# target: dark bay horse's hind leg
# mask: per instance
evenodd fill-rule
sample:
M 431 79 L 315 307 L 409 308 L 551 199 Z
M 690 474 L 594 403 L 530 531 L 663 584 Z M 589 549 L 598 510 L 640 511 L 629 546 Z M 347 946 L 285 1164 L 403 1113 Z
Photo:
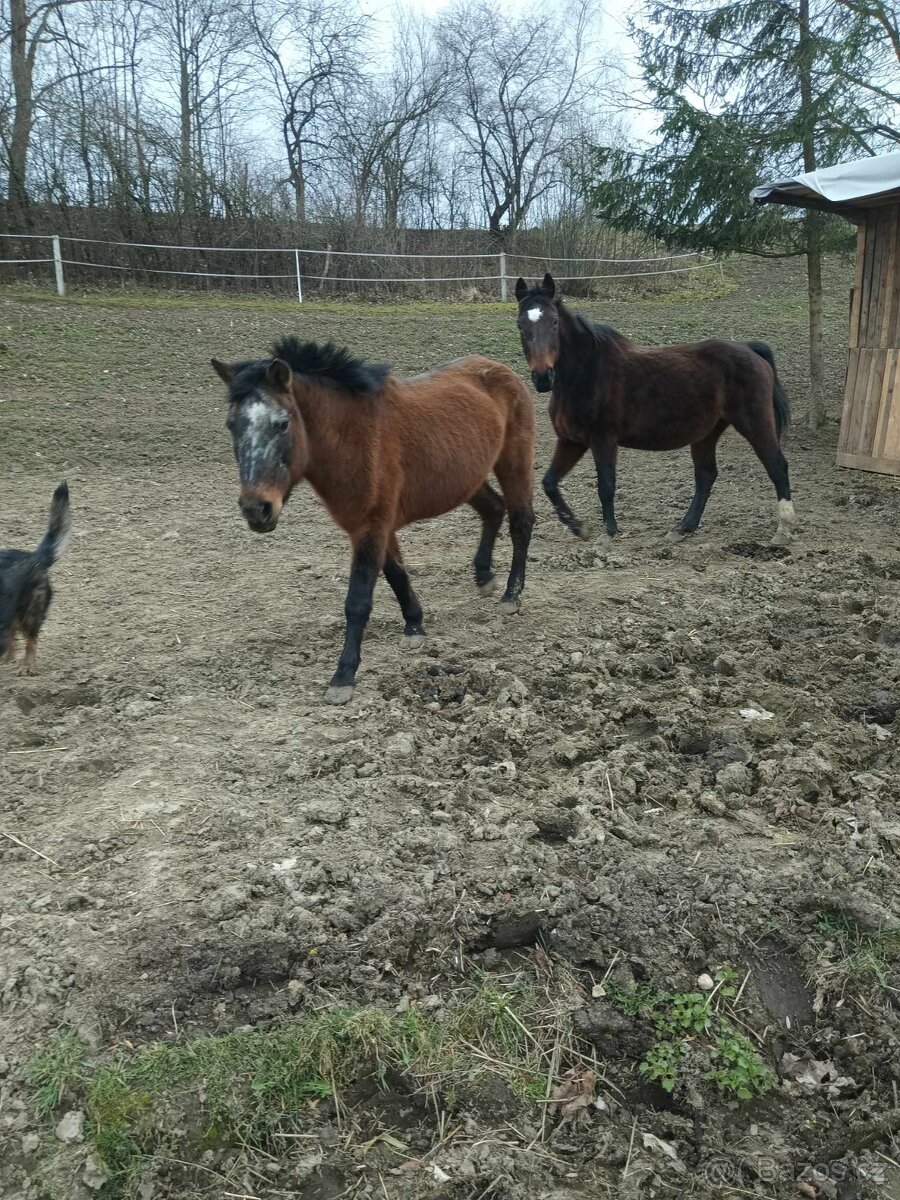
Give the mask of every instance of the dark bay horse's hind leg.
M 607 534 L 612 537 L 618 533 L 614 502 L 616 482 L 617 443 L 614 436 L 608 435 L 592 441 L 591 448 L 596 467 L 598 496 L 600 500 L 604 525 Z
M 425 636 L 423 625 L 423 611 L 412 586 L 403 561 L 396 535 L 390 535 L 383 570 L 386 579 L 395 595 L 405 621 L 404 639 L 408 649 L 420 645 Z
M 349 586 L 345 606 L 346 627 L 344 644 L 337 668 L 325 695 L 326 703 L 341 704 L 349 701 L 354 691 L 356 674 L 360 663 L 362 637 L 371 612 L 374 587 L 385 561 L 385 541 L 372 536 L 355 539 Z
M 495 584 L 492 563 L 493 549 L 506 512 L 505 500 L 486 481 L 468 502 L 482 519 L 482 534 L 474 560 L 475 579 L 479 592 L 483 595 L 490 595 L 495 589 Z
M 567 476 L 585 454 L 587 446 L 559 438 L 550 465 L 543 478 L 543 489 L 554 508 L 561 522 L 579 538 L 585 539 L 589 536 L 585 523 L 574 514 L 563 498 L 559 486 L 560 481 Z
M 778 525 L 770 544 L 774 546 L 788 546 L 793 540 L 797 520 L 791 496 L 788 464 L 775 431 L 774 422 L 767 428 L 748 428 L 736 419 L 734 425 L 752 446 L 775 487 L 778 504 Z
M 673 533 L 679 537 L 695 532 L 700 523 L 710 494 L 717 477 L 716 446 L 727 426 L 727 422 L 721 421 L 708 436 L 690 447 L 694 466 L 695 490 L 691 503 L 684 517 L 674 527 Z

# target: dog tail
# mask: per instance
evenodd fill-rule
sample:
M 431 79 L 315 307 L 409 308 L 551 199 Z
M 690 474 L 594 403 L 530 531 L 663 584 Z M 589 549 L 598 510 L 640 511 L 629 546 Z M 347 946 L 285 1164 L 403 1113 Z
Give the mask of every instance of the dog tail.
M 69 503 L 69 490 L 66 482 L 62 482 L 55 489 L 51 503 L 48 530 L 34 553 L 43 569 L 48 569 L 62 554 L 68 541 L 71 524 L 71 517 Z

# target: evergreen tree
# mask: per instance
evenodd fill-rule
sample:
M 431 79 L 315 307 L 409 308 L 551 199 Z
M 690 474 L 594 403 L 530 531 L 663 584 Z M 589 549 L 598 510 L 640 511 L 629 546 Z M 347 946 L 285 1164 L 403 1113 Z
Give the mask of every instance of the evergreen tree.
M 584 190 L 598 216 L 618 229 L 641 229 L 670 245 L 692 249 L 780 256 L 803 253 L 807 262 L 810 328 L 810 425 L 817 428 L 825 419 L 822 343 L 821 258 L 824 250 L 849 243 L 847 223 L 810 209 L 802 215 L 773 206 L 758 208 L 749 201 L 752 188 L 768 178 L 786 177 L 900 144 L 897 117 L 900 82 L 893 45 L 873 3 L 827 0 L 687 0 L 683 3 L 650 0 L 631 25 L 648 94 L 647 103 L 662 114 L 657 140 L 648 149 L 597 148 Z

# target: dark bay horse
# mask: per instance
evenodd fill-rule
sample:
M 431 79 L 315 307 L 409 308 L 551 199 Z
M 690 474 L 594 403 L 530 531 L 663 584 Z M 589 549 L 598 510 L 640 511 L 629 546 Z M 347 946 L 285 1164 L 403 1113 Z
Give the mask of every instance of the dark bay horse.
M 696 487 L 690 506 L 672 533 L 681 537 L 697 530 L 717 474 L 716 444 L 730 424 L 749 441 L 776 488 L 779 521 L 772 545 L 787 545 L 792 539 L 796 519 L 792 502 L 787 463 L 780 442 L 790 414 L 788 398 L 779 381 L 771 350 L 765 343 L 716 340 L 660 347 L 638 346 L 608 326 L 599 325 L 569 311 L 556 296 L 555 283 L 548 272 L 540 285 L 530 288 L 522 277 L 517 280 L 518 326 L 535 387 L 540 392 L 552 392 L 549 413 L 558 440 L 543 486 L 561 521 L 578 536 L 586 536 L 585 527 L 564 501 L 558 485 L 590 448 L 594 460 L 604 525 L 608 536 L 617 533 L 614 502 L 618 446 L 659 452 L 691 445 Z
M 371 612 L 374 586 L 381 571 L 395 594 L 404 619 L 407 645 L 418 645 L 424 636 L 423 613 L 404 566 L 395 532 L 409 523 L 437 516 L 468 503 L 482 519 L 482 534 L 474 562 L 476 584 L 484 595 L 493 590 L 492 549 L 507 512 L 514 555 L 501 608 L 508 612 L 518 609 L 532 527 L 534 412 L 529 390 L 514 371 L 489 359 L 469 357 L 411 379 L 396 379 L 388 366 L 368 364 L 330 343 L 322 346 L 287 336 L 275 345 L 272 358 L 225 364 L 213 358 L 212 365 L 229 389 L 228 424 L 240 473 L 239 507 L 252 531 L 271 533 L 293 488 L 305 478 L 318 494 L 335 522 L 348 534 L 352 548 L 344 646 L 325 700 L 345 704 L 353 694 L 364 630 Z M 487 481 L 493 471 L 503 496 Z

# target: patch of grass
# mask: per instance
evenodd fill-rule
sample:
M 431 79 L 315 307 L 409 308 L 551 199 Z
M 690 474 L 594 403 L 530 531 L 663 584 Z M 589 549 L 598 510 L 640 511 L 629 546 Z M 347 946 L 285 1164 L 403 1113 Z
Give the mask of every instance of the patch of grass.
M 78 1083 L 85 1069 L 85 1048 L 76 1035 L 70 1031 L 62 1030 L 55 1035 L 46 1048 L 33 1059 L 28 1072 L 28 1078 L 33 1090 L 35 1108 L 41 1116 L 45 1116 L 60 1105 Z
M 655 1030 L 655 1042 L 639 1065 L 639 1072 L 668 1091 L 673 1092 L 681 1076 L 690 1048 L 696 1047 L 704 1051 L 713 1065 L 703 1076 L 722 1094 L 734 1100 L 743 1101 L 765 1094 L 774 1085 L 774 1078 L 749 1039 L 736 1028 L 723 1010 L 723 1002 L 735 996 L 736 975 L 728 967 L 717 973 L 714 992 L 673 993 L 659 990 L 647 985 L 613 997 L 626 1012 L 649 1019 Z
M 550 1009 L 546 998 L 524 985 L 507 988 L 485 981 L 439 1015 L 412 1006 L 400 1013 L 374 1007 L 340 1008 L 313 1013 L 282 1027 L 198 1038 L 180 1043 L 156 1043 L 108 1061 L 89 1061 L 75 1035 L 61 1032 L 34 1061 L 31 1072 L 35 1106 L 44 1116 L 72 1092 L 86 1115 L 85 1134 L 91 1150 L 110 1175 L 104 1197 L 130 1196 L 142 1165 L 155 1156 L 169 1154 L 190 1162 L 205 1150 L 237 1146 L 266 1147 L 280 1134 L 299 1131 L 320 1101 L 340 1098 L 351 1083 L 368 1074 L 384 1083 L 398 1075 L 446 1109 L 464 1085 L 467 1089 L 487 1075 L 497 1075 L 523 1104 L 546 1100 L 549 1059 L 560 1035 L 559 1011 Z
M 819 968 L 817 972 L 819 983 L 830 988 L 843 985 L 854 977 L 863 983 L 875 979 L 881 987 L 887 986 L 892 970 L 892 965 L 900 955 L 900 933 L 893 931 L 869 931 L 861 929 L 852 918 L 839 914 L 822 912 L 817 915 L 817 929 L 827 939 L 819 954 Z

